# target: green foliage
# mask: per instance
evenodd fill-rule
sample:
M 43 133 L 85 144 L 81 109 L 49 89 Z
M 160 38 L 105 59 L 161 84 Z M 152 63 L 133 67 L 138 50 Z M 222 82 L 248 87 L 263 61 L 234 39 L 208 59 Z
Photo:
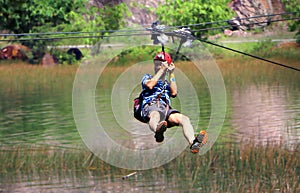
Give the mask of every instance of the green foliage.
M 113 6 L 105 6 L 103 9 L 91 6 L 92 7 L 83 7 L 77 10 L 73 10 L 66 15 L 67 19 L 69 22 L 58 25 L 54 28 L 50 29 L 54 31 L 69 32 L 88 32 L 81 34 L 74 34 L 77 36 L 89 36 L 92 38 L 78 38 L 61 40 L 54 45 L 63 44 L 90 44 L 88 45 L 94 44 L 100 40 L 103 35 L 107 35 L 110 31 L 104 32 L 102 31 L 107 30 L 116 30 L 124 26 L 125 23 L 123 19 L 124 15 L 128 14 L 128 10 L 125 4 L 120 4 Z
M 116 30 L 123 26 L 124 22 L 124 15 L 128 15 L 128 10 L 126 5 L 122 3 L 114 6 L 106 6 L 103 8 L 94 7 L 88 4 L 88 0 L 75 0 L 71 1 L 67 0 L 62 0 L 58 1 L 54 0 L 20 0 L 10 1 L 0 0 L 0 30 L 8 30 L 9 32 L 18 34 L 23 33 L 77 32 L 87 32 L 85 33 L 63 34 L 48 34 L 36 36 L 22 36 L 19 38 L 54 38 L 50 40 L 36 40 L 22 41 L 23 44 L 31 48 L 33 53 L 33 58 L 30 59 L 31 63 L 39 63 L 43 55 L 46 51 L 47 46 L 83 44 L 91 45 L 99 41 L 103 35 L 107 35 L 108 32 L 104 33 L 103 30 Z M 60 57 L 66 62 L 70 62 L 68 57 Z M 59 40 L 57 42 L 55 38 Z
M 272 47 L 276 44 L 270 39 L 266 39 L 268 40 L 258 42 L 258 43 L 253 46 L 250 51 L 251 52 L 256 55 L 259 55 L 267 57 L 271 55 L 272 51 L 271 53 Z
M 29 63 L 34 64 L 40 64 L 43 56 L 44 56 L 45 53 L 47 48 L 46 42 L 42 40 L 31 40 L 23 43 L 24 45 L 30 47 L 31 49 L 32 55 L 33 56 L 29 57 Z
M 128 61 L 132 62 L 136 62 L 143 61 L 152 60 L 157 52 L 161 51 L 156 48 L 158 47 L 152 46 L 141 46 L 139 47 L 135 47 L 131 49 L 125 51 L 119 54 L 115 60 L 113 60 L 112 64 L 118 66 L 128 65 Z M 168 51 L 167 49 L 166 51 Z
M 76 60 L 74 55 L 70 54 L 68 54 L 66 50 L 54 49 L 53 48 L 50 52 L 54 57 L 55 58 L 57 59 L 59 64 L 67 65 L 74 64 L 78 63 L 78 61 Z
M 161 48 L 156 46 L 147 46 L 143 45 L 145 46 L 134 47 L 125 51 L 122 52 L 113 60 L 112 65 L 118 66 L 122 66 L 127 65 L 129 61 L 134 63 L 137 62 L 151 60 L 153 60 L 154 56 L 159 52 L 161 52 Z M 169 53 L 171 56 L 174 61 L 175 54 L 175 50 L 171 50 L 167 48 L 165 48 L 165 52 Z M 179 60 L 185 61 L 188 60 L 186 57 L 181 54 L 178 54 L 177 57 L 178 60 L 176 62 Z
M 166 0 L 166 4 L 162 5 L 156 9 L 156 13 L 159 17 L 160 21 L 170 26 L 182 26 L 190 24 L 198 24 L 206 22 L 210 22 L 215 21 L 231 19 L 234 14 L 232 10 L 231 11 L 227 5 L 230 0 L 213 0 L 215 1 L 195 0 L 185 1 L 179 0 Z M 205 25 L 193 26 L 193 30 L 205 29 L 206 28 L 215 27 L 219 25 L 224 25 L 224 23 L 219 24 L 215 24 Z M 195 34 L 195 35 L 199 37 L 209 34 L 215 34 L 218 32 L 213 30 L 207 31 L 204 30 Z
M 292 17 L 293 18 L 299 18 L 300 16 L 300 1 L 298 0 L 294 1 L 288 0 L 282 0 L 282 1 L 287 12 L 295 12 Z M 300 19 L 296 20 L 289 21 L 289 29 L 292 31 L 297 31 L 296 36 L 298 45 L 299 44 L 300 44 Z
M 298 0 L 294 1 L 288 0 L 282 0 L 282 1 L 287 12 L 297 12 L 292 15 L 292 16 L 290 15 L 287 17 L 298 18 L 300 17 L 300 1 Z M 300 28 L 300 20 L 293 20 L 289 22 L 289 26 L 291 31 L 298 30 L 299 32 Z
M 52 29 L 59 25 L 65 24 L 67 23 L 71 24 L 71 20 L 68 20 L 68 15 L 72 10 L 76 10 L 80 7 L 83 7 L 86 0 L 73 0 L 75 1 L 63 0 L 59 1 L 53 0 L 24 0 L 8 1 L 0 0 L 0 24 L 1 22 L 0 30 L 7 30 L 13 33 L 17 34 L 21 33 L 44 32 L 48 32 Z M 40 63 L 42 56 L 45 54 L 47 46 L 49 42 L 42 40 L 30 40 L 22 42 L 22 43 L 32 49 L 32 58 L 30 58 L 30 63 Z M 30 36 L 29 38 L 41 38 L 46 36 Z M 19 37 L 22 38 L 27 38 L 29 36 Z
M 42 26 L 46 24 L 50 24 L 51 26 L 55 26 L 64 23 L 68 22 L 66 16 L 70 11 L 75 9 L 82 5 L 87 0 L 73 0 L 75 1 L 63 0 L 58 1 L 54 0 L 20 0 L 10 1 L 0 0 L 0 24 L 1 22 L 0 30 L 8 30 L 14 33 L 26 33 L 30 32 L 35 27 Z

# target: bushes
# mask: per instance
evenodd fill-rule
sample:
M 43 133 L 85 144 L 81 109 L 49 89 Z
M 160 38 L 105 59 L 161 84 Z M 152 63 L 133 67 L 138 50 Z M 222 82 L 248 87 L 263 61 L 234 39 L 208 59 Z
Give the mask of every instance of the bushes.
M 177 0 L 166 0 L 166 4 L 162 5 L 157 8 L 156 13 L 161 21 L 169 25 L 174 26 L 182 26 L 190 24 L 198 24 L 202 23 L 222 20 L 226 20 L 234 15 L 233 11 L 227 6 L 228 0 L 216 0 L 212 1 L 198 0 L 185 1 Z M 209 34 L 210 35 L 218 33 L 214 30 L 208 31 L 202 31 L 194 34 L 198 37 L 204 36 Z M 204 29 L 210 27 L 216 27 L 218 24 L 211 24 L 209 25 L 201 25 L 193 26 L 193 30 L 197 30 Z
M 297 1 L 283 0 L 284 6 L 287 12 L 295 12 L 292 17 L 293 18 L 299 18 L 300 16 L 300 14 L 299 9 L 300 11 L 300 6 L 299 1 Z M 296 20 L 289 21 L 289 29 L 292 31 L 297 31 L 296 36 L 296 41 L 300 46 L 300 19 Z

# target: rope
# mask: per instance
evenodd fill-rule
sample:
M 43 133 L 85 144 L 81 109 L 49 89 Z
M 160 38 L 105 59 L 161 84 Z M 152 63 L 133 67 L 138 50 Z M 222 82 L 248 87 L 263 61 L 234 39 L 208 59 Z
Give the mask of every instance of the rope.
M 296 12 L 287 12 L 275 14 L 259 15 L 250 17 L 242 18 L 238 18 L 227 20 L 223 20 L 210 22 L 206 22 L 198 24 L 191 24 L 180 26 L 173 26 L 176 28 L 188 27 L 195 26 L 200 26 L 213 24 L 222 23 L 226 22 L 226 23 L 237 20 L 245 20 L 258 18 L 265 17 L 271 17 L 285 15 L 291 15 L 291 14 L 293 15 L 299 13 L 300 13 L 300 11 Z
M 230 48 L 217 44 L 213 43 L 212 42 L 201 39 L 196 39 L 198 40 L 205 43 L 225 49 L 235 52 L 239 53 L 240 54 L 252 57 L 260 60 L 274 64 L 280 66 L 290 69 L 297 71 L 300 71 L 300 69 L 298 68 L 297 68 L 283 64 L 273 61 L 260 57 L 247 53 L 240 51 Z

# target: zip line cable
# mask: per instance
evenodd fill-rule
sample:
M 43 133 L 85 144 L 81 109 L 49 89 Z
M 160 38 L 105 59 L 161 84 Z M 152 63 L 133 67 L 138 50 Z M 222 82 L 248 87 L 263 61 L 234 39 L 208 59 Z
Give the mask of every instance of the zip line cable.
M 133 36 L 142 36 L 149 35 L 149 33 L 137 33 L 135 34 L 121 34 L 105 35 L 101 35 L 85 36 L 70 36 L 62 37 L 58 37 L 42 38 L 44 37 L 38 38 L 28 38 L 13 40 L 0 40 L 0 42 L 3 41 L 23 41 L 40 40 L 54 40 L 69 39 L 73 39 L 84 38 L 82 39 L 89 38 L 91 39 L 96 38 L 112 37 Z
M 135 30 L 104 30 L 89 32 L 51 32 L 35 33 L 31 33 L 11 34 L 0 34 L 0 36 L 7 37 L 14 36 L 12 37 L 26 36 L 30 36 L 49 35 L 59 35 L 66 34 L 64 35 L 75 34 L 84 34 L 103 33 L 123 32 L 139 32 L 144 31 L 143 29 L 137 30 L 139 29 Z M 225 20 L 210 22 L 206 22 L 198 24 L 190 24 L 179 26 L 170 26 L 166 29 L 170 28 L 171 29 L 184 27 L 195 26 L 202 26 L 207 25 L 220 23 L 233 21 L 237 20 L 241 21 L 242 20 L 247 20 L 257 18 L 266 17 L 270 17 L 284 15 L 289 15 L 293 14 L 300 13 L 300 11 L 296 12 L 287 12 L 275 14 L 261 15 L 251 17 L 243 18 L 238 18 L 229 20 Z M 263 23 L 267 23 L 271 21 L 265 21 L 267 22 L 263 22 Z M 288 20 L 290 19 L 284 19 L 286 20 L 281 20 L 283 21 Z M 242 26 L 244 25 L 240 25 L 238 26 Z
M 282 21 L 296 20 L 300 20 L 300 17 L 296 17 L 298 18 L 281 19 L 273 20 L 269 21 L 257 22 L 247 24 L 239 25 L 238 24 L 234 25 L 221 26 L 219 27 L 208 28 L 193 30 L 190 31 L 195 32 L 205 31 L 214 30 L 218 30 L 230 27 L 248 26 L 257 24 L 270 23 Z
M 297 71 L 300 71 L 300 68 L 298 68 L 283 64 L 273 61 L 257 56 L 247 53 L 237 50 L 220 45 L 206 40 L 194 37 L 191 33 L 188 28 L 182 28 L 183 30 L 182 32 L 181 30 L 177 36 L 177 37 L 181 37 L 181 41 L 186 40 L 184 41 L 194 40 L 198 40 L 198 41 L 213 45 L 214 46 L 220 47 L 220 48 L 229 50 L 240 54 L 244 55 L 260 60 L 267 62 L 283 67 Z M 154 29 L 154 31 L 156 30 L 158 29 Z M 170 35 L 172 34 L 168 34 L 166 35 Z
M 277 65 L 287 68 L 298 71 L 300 71 L 300 69 L 298 68 L 297 68 L 283 64 L 273 61 L 260 57 L 247 53 L 240 51 L 227 47 L 220 45 L 206 40 L 200 39 L 196 39 L 198 40 L 205 43 L 225 49 L 238 53 L 244 55 L 248 56 L 264 61 Z
M 122 36 L 138 36 L 149 35 L 149 33 L 134 33 L 132 34 L 118 34 L 102 35 L 82 36 L 75 36 L 51 37 L 30 38 L 16 39 L 10 39 L 12 40 L 4 39 L 0 39 L 0 42 L 11 42 L 9 41 L 15 42 L 20 41 L 25 42 L 23 41 L 42 40 L 53 40 L 70 39 L 74 39 L 83 38 L 81 39 L 90 38 L 90 39 L 97 38 L 111 37 Z M 287 19 L 281 19 L 268 21 L 260 22 L 256 22 L 245 25 L 233 25 L 223 26 L 211 28 L 207 28 L 201 29 L 191 30 L 191 32 L 197 32 L 213 30 L 218 30 L 231 27 L 245 26 L 250 25 L 267 23 L 283 21 L 296 20 L 300 20 L 300 18 L 291 18 Z M 58 32 L 54 33 L 46 33 L 34 34 L 37 35 L 50 35 L 69 34 L 81 34 L 78 32 Z M 126 32 L 133 31 L 131 32 L 139 31 L 143 32 L 146 30 L 133 30 L 123 31 L 121 30 L 116 32 Z M 86 34 L 92 33 L 96 33 L 94 32 L 80 32 L 83 33 L 88 33 Z M 161 33 L 156 33 L 157 36 Z M 17 35 L 15 34 L 10 34 L 13 35 Z M 113 31 L 115 30 L 110 30 Z M 1 33 L 0 36 L 2 35 Z
M 8 37 L 12 36 L 16 37 L 21 36 L 32 36 L 49 35 L 58 35 L 67 34 L 65 35 L 74 34 L 86 34 L 101 33 L 105 33 L 122 32 L 131 32 L 146 31 L 143 29 L 137 30 L 137 29 L 135 30 L 105 30 L 89 32 L 51 32 L 35 33 L 29 33 L 13 34 L 0 34 L 0 36 Z
M 249 17 L 242 18 L 238 18 L 227 20 L 223 20 L 210 22 L 206 22 L 198 24 L 191 24 L 179 26 L 174 26 L 174 28 L 179 28 L 193 26 L 200 26 L 214 24 L 227 22 L 227 23 L 231 21 L 239 20 L 240 21 L 245 20 L 258 18 L 265 17 L 271 17 L 283 15 L 288 15 L 293 14 L 291 15 L 298 13 L 300 13 L 300 11 L 296 12 L 287 12 L 275 14 L 260 15 Z

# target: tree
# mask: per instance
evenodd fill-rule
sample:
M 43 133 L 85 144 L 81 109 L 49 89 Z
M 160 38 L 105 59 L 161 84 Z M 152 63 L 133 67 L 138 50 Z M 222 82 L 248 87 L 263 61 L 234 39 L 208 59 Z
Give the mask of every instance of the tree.
M 212 1 L 200 0 L 192 0 L 188 1 L 178 0 L 166 0 L 165 4 L 158 7 L 156 13 L 161 22 L 165 23 L 170 26 L 184 26 L 190 24 L 198 24 L 206 22 L 210 22 L 222 20 L 227 20 L 231 18 L 234 14 L 232 10 L 230 10 L 227 4 L 230 0 L 216 0 Z M 210 27 L 215 27 L 221 24 L 211 24 L 209 25 L 203 25 L 193 26 L 194 30 L 204 29 Z M 208 34 L 214 34 L 217 32 L 212 30 L 208 31 L 203 30 L 200 32 L 194 34 L 199 37 Z
M 13 0 L 9 1 L 5 0 L 0 0 L 0 30 L 8 30 L 13 33 L 24 33 L 35 32 L 45 30 L 44 32 L 56 30 L 63 31 L 63 30 L 78 31 L 90 29 L 94 27 L 98 29 L 118 29 L 123 23 L 124 14 L 126 14 L 128 10 L 124 3 L 110 6 L 108 5 L 100 8 L 91 5 L 88 0 L 59 0 L 61 1 L 53 0 Z
M 50 27 L 46 25 L 37 27 L 34 27 L 35 31 L 42 32 L 48 31 L 49 32 L 88 32 L 77 35 L 78 36 L 84 35 L 89 36 L 96 36 L 100 38 L 83 38 L 71 39 L 60 40 L 58 44 L 69 44 L 70 42 L 73 44 L 93 44 L 99 41 L 102 35 L 107 35 L 108 32 L 103 32 L 110 30 L 117 30 L 125 25 L 124 15 L 129 14 L 127 6 L 123 3 L 113 6 L 107 5 L 102 8 L 97 7 L 87 4 L 75 10 L 73 10 L 66 14 L 65 17 L 68 22 L 62 23 L 54 27 Z M 60 37 L 69 36 L 67 35 L 60 35 Z
M 300 13 L 299 11 L 300 9 L 300 5 L 299 1 L 297 1 L 283 0 L 284 6 L 287 12 L 295 12 L 292 17 L 293 18 L 298 18 L 300 17 Z M 298 45 L 299 43 L 300 45 L 300 21 L 299 19 L 297 20 L 293 20 L 289 22 L 289 29 L 292 31 L 297 31 L 296 36 Z
M 42 26 L 46 24 L 52 24 L 49 26 L 55 26 L 63 23 L 70 22 L 66 19 L 66 15 L 71 11 L 83 6 L 83 5 L 86 0 L 73 0 L 75 1 L 63 0 L 58 1 L 54 0 L 10 0 L 12 1 L 5 0 L 0 0 L 0 24 L 1 22 L 0 30 L 8 30 L 14 33 L 26 33 L 31 32 L 34 27 Z
M 124 3 L 112 6 L 106 6 L 99 8 L 91 5 L 88 0 L 39 0 L 0 0 L 0 30 L 7 30 L 11 33 L 18 34 L 38 32 L 46 33 L 44 32 L 91 32 L 91 35 L 100 35 L 95 31 L 99 31 L 109 29 L 118 29 L 123 25 L 124 21 L 123 17 L 128 11 Z M 23 44 L 31 48 L 32 48 L 34 60 L 39 61 L 43 55 L 47 46 L 56 44 L 58 42 L 41 40 L 32 40 L 28 41 L 22 41 Z M 76 39 L 67 39 L 59 42 L 67 45 L 70 41 L 72 44 L 82 42 L 91 44 L 97 41 L 98 39 L 78 38 Z M 45 38 L 54 37 L 58 37 L 58 35 L 48 35 L 30 36 L 32 38 L 41 37 Z M 60 34 L 58 38 L 63 38 L 68 35 Z M 22 35 L 17 38 L 22 38 Z

